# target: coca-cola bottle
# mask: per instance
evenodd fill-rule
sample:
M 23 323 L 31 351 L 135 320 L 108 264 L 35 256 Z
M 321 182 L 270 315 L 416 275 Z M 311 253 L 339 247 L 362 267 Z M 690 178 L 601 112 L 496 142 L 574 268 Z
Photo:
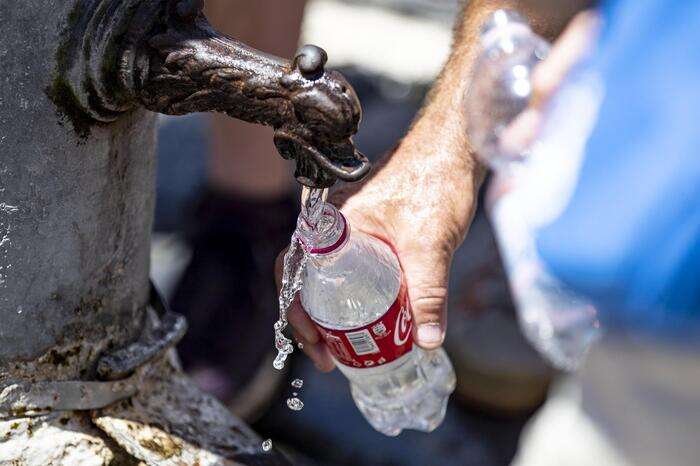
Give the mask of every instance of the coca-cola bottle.
M 374 237 L 352 229 L 342 214 L 330 204 L 320 202 L 315 220 L 301 215 L 296 234 L 309 257 L 303 277 L 301 300 L 303 307 L 315 323 L 340 370 L 349 379 L 353 398 L 358 408 L 373 427 L 383 434 L 396 437 L 404 428 L 429 432 L 439 426 L 444 418 L 449 395 L 454 391 L 456 379 L 450 360 L 442 348 L 429 352 L 413 344 L 411 309 L 398 258 L 387 244 Z

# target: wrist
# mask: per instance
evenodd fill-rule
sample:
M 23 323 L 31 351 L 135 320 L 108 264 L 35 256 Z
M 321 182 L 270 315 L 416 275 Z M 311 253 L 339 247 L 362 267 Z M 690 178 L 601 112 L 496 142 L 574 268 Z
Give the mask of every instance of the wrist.
M 391 157 L 388 165 L 393 165 L 388 171 L 396 175 L 396 169 L 405 173 L 401 176 L 407 177 L 418 183 L 424 180 L 435 185 L 439 184 L 453 189 L 455 195 L 474 194 L 478 192 L 487 172 L 487 168 L 476 155 L 467 141 L 466 131 L 460 121 L 426 121 L 427 115 L 418 120 L 411 131 L 404 139 Z

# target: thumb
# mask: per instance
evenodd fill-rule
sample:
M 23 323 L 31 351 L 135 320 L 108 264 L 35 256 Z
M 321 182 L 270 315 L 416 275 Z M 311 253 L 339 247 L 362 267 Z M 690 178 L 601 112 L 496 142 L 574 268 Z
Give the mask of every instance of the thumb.
M 425 349 L 434 349 L 439 347 L 443 344 L 446 328 L 446 323 L 449 272 L 451 261 L 451 254 L 446 252 L 428 248 L 419 252 L 406 254 L 401 261 L 405 276 L 414 322 L 414 341 L 421 347 Z

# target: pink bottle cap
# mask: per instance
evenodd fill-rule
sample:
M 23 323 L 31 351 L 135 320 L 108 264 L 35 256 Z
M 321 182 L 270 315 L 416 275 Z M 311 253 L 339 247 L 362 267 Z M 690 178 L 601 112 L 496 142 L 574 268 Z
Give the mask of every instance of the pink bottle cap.
M 329 246 L 324 247 L 320 248 L 312 248 L 308 253 L 318 255 L 328 254 L 340 248 L 344 244 L 348 237 L 349 233 L 349 229 L 347 220 L 341 212 L 338 212 L 343 223 L 343 230 L 341 234 L 336 242 Z

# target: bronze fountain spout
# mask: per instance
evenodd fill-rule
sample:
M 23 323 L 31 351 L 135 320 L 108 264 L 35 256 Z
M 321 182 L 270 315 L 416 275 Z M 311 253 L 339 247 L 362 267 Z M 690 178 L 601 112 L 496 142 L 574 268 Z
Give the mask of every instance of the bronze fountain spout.
M 62 112 L 72 118 L 75 128 L 89 131 L 90 125 L 110 122 L 139 105 L 156 112 L 173 115 L 210 111 L 223 112 L 234 118 L 273 127 L 275 146 L 284 158 L 296 160 L 296 178 L 303 185 L 320 188 L 330 187 L 336 180 L 357 181 L 369 173 L 370 163 L 355 147 L 352 140 L 361 120 L 361 106 L 353 89 L 339 72 L 325 69 L 327 58 L 325 50 L 312 45 L 302 47 L 292 61 L 265 54 L 215 31 L 202 13 L 203 0 L 81 0 L 73 12 L 74 23 L 66 34 L 59 63 L 59 75 L 49 94 Z

